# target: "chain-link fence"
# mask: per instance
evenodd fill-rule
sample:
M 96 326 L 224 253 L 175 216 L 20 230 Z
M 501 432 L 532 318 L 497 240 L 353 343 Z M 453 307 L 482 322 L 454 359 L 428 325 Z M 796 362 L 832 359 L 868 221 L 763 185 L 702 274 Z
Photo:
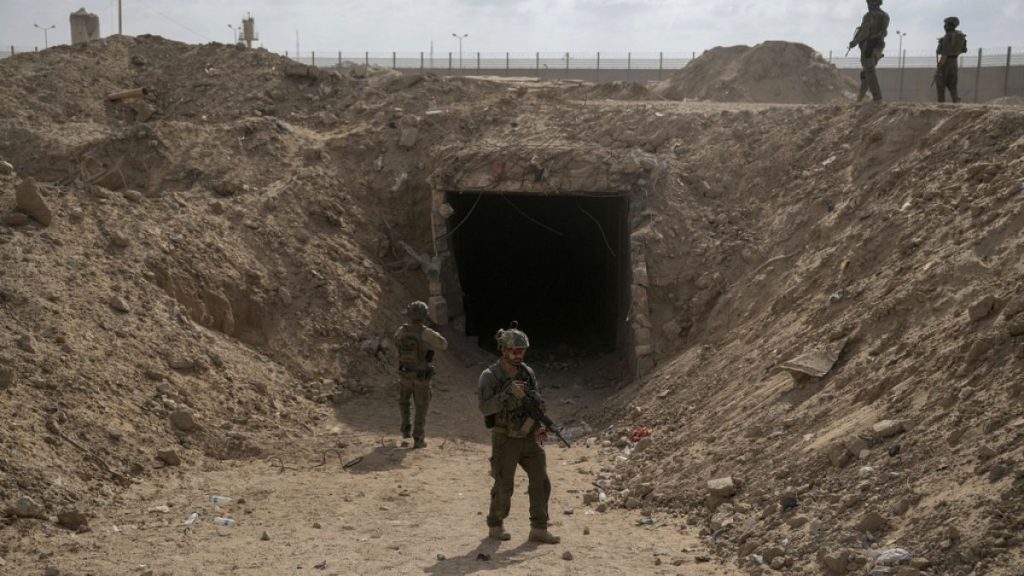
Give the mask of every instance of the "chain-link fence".
M 312 51 L 295 57 L 286 51 L 284 55 L 304 64 L 325 67 L 373 66 L 411 72 L 427 72 L 452 75 L 482 75 L 533 76 L 594 82 L 635 81 L 641 82 L 664 79 L 699 56 L 699 52 L 618 53 L 596 52 L 504 52 L 364 52 L 351 51 L 322 52 Z M 965 101 L 982 101 L 1003 96 L 1024 95 L 1024 46 L 974 49 L 960 57 L 960 92 Z M 935 54 L 927 50 L 903 50 L 901 55 L 898 47 L 888 46 L 891 52 L 878 63 L 878 72 L 883 91 L 891 100 L 931 100 L 935 91 L 928 86 L 936 61 Z M 821 55 L 845 74 L 856 77 L 860 68 L 860 58 L 844 50 L 831 50 Z M 38 47 L 8 46 L 6 50 L 0 49 L 0 59 L 25 52 L 38 51 Z

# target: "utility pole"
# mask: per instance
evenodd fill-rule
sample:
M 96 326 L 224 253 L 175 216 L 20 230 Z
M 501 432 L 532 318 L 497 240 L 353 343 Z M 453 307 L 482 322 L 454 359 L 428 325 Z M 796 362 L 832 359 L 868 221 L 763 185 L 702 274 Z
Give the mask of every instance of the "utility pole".
M 122 25 L 122 4 L 121 0 L 118 0 L 118 34 L 121 35 L 123 34 Z
M 55 28 L 55 24 L 48 27 L 43 27 L 38 25 L 34 23 L 33 26 L 40 29 L 44 32 L 44 48 L 48 48 L 48 30 Z
M 238 38 L 238 36 L 237 32 L 235 28 L 232 24 L 227 24 L 227 25 L 232 31 L 232 39 L 231 44 L 233 45 L 237 42 Z
M 299 49 L 299 32 L 297 28 L 296 31 L 296 60 L 298 60 L 300 54 Z

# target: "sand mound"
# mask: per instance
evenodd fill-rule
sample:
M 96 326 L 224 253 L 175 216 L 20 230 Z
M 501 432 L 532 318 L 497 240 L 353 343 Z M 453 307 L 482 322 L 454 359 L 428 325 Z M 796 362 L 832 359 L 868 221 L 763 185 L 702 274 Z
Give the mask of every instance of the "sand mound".
M 699 99 L 726 102 L 814 103 L 835 103 L 850 100 L 856 87 L 852 80 L 841 75 L 835 66 L 826 61 L 811 48 L 803 44 L 769 40 L 752 48 L 746 46 L 716 47 L 704 53 L 681 70 L 657 85 L 655 92 L 668 99 Z
M 993 99 L 985 103 L 993 105 L 1014 106 L 1024 106 L 1024 97 L 1018 96 L 1006 96 Z

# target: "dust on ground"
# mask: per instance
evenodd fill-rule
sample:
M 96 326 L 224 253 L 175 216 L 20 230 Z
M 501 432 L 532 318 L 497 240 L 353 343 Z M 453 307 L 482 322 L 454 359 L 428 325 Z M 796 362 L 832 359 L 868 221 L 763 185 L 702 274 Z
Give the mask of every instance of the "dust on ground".
M 856 84 L 840 73 L 836 67 L 811 48 L 803 44 L 779 41 L 768 41 L 752 47 L 744 46 L 717 47 L 707 51 L 668 78 L 658 83 L 653 91 L 665 98 L 675 100 L 693 99 L 726 102 L 750 102 L 824 104 L 850 102 L 856 93 Z
M 0 179 L 0 441 L 0 502 L 11 505 L 0 533 L 0 563 L 7 574 L 38 574 L 48 566 L 72 573 L 208 573 L 232 566 L 242 574 L 302 570 L 451 573 L 500 568 L 511 573 L 703 573 L 710 564 L 723 573 L 866 574 L 1019 574 L 1024 511 L 1022 233 L 1024 116 L 1018 107 L 909 104 L 812 106 L 582 99 L 551 84 L 349 70 L 344 75 L 301 68 L 266 52 L 142 37 L 120 38 L 13 57 L 0 62 Z M 541 363 L 558 419 L 579 432 L 580 447 L 549 449 L 559 547 L 522 546 L 523 491 L 514 500 L 513 541 L 492 552 L 481 539 L 487 437 L 476 416 L 471 383 L 491 358 L 454 331 L 452 351 L 440 356 L 429 449 L 411 452 L 396 445 L 392 333 L 405 303 L 428 293 L 420 259 L 435 238 L 426 219 L 434 173 L 472 146 L 531 155 L 556 180 L 562 173 L 629 174 L 646 165 L 634 192 L 647 203 L 630 231 L 645 238 L 654 366 L 638 377 L 623 372 L 619 358 Z M 144 100 L 107 102 L 108 93 L 146 85 Z M 237 498 L 220 511 L 207 501 L 214 493 Z M 239 519 L 231 529 L 211 524 L 216 512 Z M 793 369 L 825 358 L 823 375 Z M 181 524 L 194 510 L 201 520 L 188 534 Z

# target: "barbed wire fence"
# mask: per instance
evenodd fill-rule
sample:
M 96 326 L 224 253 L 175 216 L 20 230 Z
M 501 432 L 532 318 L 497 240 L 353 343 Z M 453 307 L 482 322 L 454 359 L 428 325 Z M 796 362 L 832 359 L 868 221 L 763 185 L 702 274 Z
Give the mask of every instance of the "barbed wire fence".
M 448 75 L 491 75 L 524 76 L 592 82 L 627 81 L 645 82 L 665 79 L 699 56 L 698 52 L 619 53 L 599 52 L 503 52 L 441 52 L 314 51 L 293 55 L 285 50 L 284 56 L 304 64 L 323 68 L 363 66 Z M 1024 47 L 994 47 L 970 51 L 959 58 L 961 95 L 968 101 L 982 101 L 1003 96 L 1024 96 Z M 928 84 L 936 64 L 936 54 L 927 50 L 904 50 L 898 55 L 887 55 L 877 66 L 884 93 L 896 94 L 895 100 L 928 100 L 933 96 L 934 90 L 920 87 Z M 860 58 L 843 50 L 830 50 L 821 56 L 847 75 L 856 77 L 860 69 Z M 8 45 L 6 50 L 0 49 L 0 59 L 21 53 L 38 51 L 38 47 Z

